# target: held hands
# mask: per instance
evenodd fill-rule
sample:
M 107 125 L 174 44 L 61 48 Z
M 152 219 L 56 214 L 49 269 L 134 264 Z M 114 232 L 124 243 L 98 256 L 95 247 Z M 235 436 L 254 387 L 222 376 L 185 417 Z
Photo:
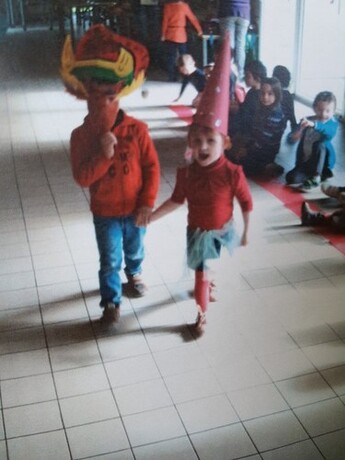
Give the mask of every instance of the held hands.
M 107 158 L 110 159 L 114 156 L 115 151 L 114 150 L 115 145 L 117 145 L 117 140 L 115 136 L 112 132 L 109 131 L 101 135 L 100 140 L 101 147 L 103 155 Z
M 145 206 L 142 207 L 137 209 L 136 214 L 135 225 L 139 227 L 145 227 L 150 223 L 150 219 L 152 214 L 152 208 Z

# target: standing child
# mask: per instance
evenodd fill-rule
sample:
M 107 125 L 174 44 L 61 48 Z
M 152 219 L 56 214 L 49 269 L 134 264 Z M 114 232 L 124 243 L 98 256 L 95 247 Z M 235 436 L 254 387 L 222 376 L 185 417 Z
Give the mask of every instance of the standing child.
M 132 91 L 142 83 L 148 64 L 148 55 L 146 49 L 140 44 L 115 34 L 103 25 L 95 25 L 89 29 L 79 42 L 74 57 L 70 37 L 66 39 L 62 60 L 62 75 L 68 90 L 76 96 L 87 100 L 88 112 L 83 124 L 73 131 L 71 137 L 71 158 L 73 177 L 80 186 L 89 188 L 92 213 L 100 259 L 99 279 L 101 300 L 100 305 L 103 309 L 102 319 L 109 322 L 119 321 L 122 287 L 120 273 L 124 254 L 125 271 L 132 294 L 139 297 L 146 291 L 141 276 L 142 264 L 144 257 L 144 237 L 159 186 L 159 165 L 156 151 L 145 124 L 129 116 L 119 108 L 119 97 Z
M 171 212 L 187 201 L 188 209 L 187 248 L 187 262 L 189 267 L 195 271 L 195 282 L 194 295 L 198 310 L 198 314 L 195 326 L 197 333 L 203 333 L 206 320 L 206 312 L 210 296 L 210 283 L 208 277 L 207 260 L 219 258 L 222 245 L 230 249 L 235 245 L 235 234 L 233 216 L 234 198 L 239 201 L 243 216 L 244 228 L 241 240 L 241 245 L 246 245 L 249 222 L 249 214 L 252 209 L 252 199 L 247 182 L 240 166 L 232 164 L 224 156 L 224 149 L 228 147 L 230 142 L 227 132 L 229 89 L 230 50 L 228 40 L 225 40 L 217 59 L 215 67 L 208 81 L 188 135 L 188 143 L 191 150 L 193 160 L 191 164 L 178 170 L 176 183 L 172 196 L 153 212 L 151 221 L 158 219 Z
M 246 39 L 248 28 L 250 24 L 251 14 L 251 0 L 218 0 L 218 15 L 221 33 L 223 38 L 227 32 L 230 34 L 230 44 L 233 49 L 237 66 L 239 71 L 239 79 L 242 80 L 244 76 L 244 70 L 246 55 Z
M 249 136 L 245 138 L 241 147 L 242 151 L 238 162 L 242 165 L 246 175 L 263 175 L 267 177 L 274 177 L 278 176 L 284 172 L 283 168 L 274 161 L 279 151 L 281 139 L 285 129 L 285 118 L 280 104 L 281 98 L 281 89 L 280 82 L 275 78 L 264 78 L 261 82 L 261 87 L 259 93 L 259 105 L 256 109 L 253 124 L 252 131 Z M 236 151 L 234 160 L 236 162 Z
M 280 82 L 282 90 L 282 99 L 281 104 L 286 120 L 286 122 L 290 122 L 290 128 L 291 132 L 295 131 L 298 125 L 296 120 L 294 104 L 294 96 L 290 93 L 289 89 L 291 78 L 290 71 L 286 67 L 281 65 L 276 65 L 273 70 L 272 76 L 278 79 Z
M 302 191 L 309 191 L 319 186 L 321 182 L 333 176 L 332 170 L 334 167 L 336 159 L 335 151 L 331 141 L 335 137 L 338 125 L 338 122 L 334 116 L 336 107 L 336 99 L 333 93 L 328 91 L 324 91 L 317 94 L 313 102 L 314 116 L 303 118 L 300 123 L 299 128 L 291 136 L 294 141 L 299 140 L 296 155 L 296 163 L 294 168 L 286 174 L 286 184 L 299 186 Z
M 197 32 L 198 36 L 202 36 L 202 29 L 198 20 L 187 3 L 182 0 L 167 0 L 163 10 L 162 29 L 161 40 L 166 43 L 167 63 L 167 68 L 169 81 L 177 81 L 177 75 L 176 64 L 177 54 L 182 55 L 188 53 L 187 44 L 187 30 L 186 32 L 187 21 L 189 21 Z
M 193 57 L 189 54 L 184 54 L 178 57 L 177 66 L 179 71 L 183 76 L 182 84 L 179 95 L 174 101 L 175 103 L 180 100 L 188 84 L 191 83 L 194 87 L 198 93 L 196 97 L 192 100 L 192 106 L 196 108 L 199 102 L 206 83 L 206 77 L 204 71 L 196 67 L 195 61 Z

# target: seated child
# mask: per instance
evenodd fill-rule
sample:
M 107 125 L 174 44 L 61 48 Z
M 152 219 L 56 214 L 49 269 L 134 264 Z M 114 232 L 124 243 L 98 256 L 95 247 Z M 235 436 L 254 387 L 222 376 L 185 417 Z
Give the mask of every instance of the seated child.
M 292 131 L 296 130 L 298 124 L 296 120 L 294 104 L 294 96 L 290 93 L 289 88 L 290 83 L 291 79 L 291 75 L 289 71 L 285 66 L 276 65 L 273 70 L 272 76 L 276 78 L 280 81 L 282 89 L 282 99 L 281 104 L 283 112 L 286 118 L 286 122 L 290 122 L 290 130 Z
M 254 114 L 259 102 L 259 93 L 261 82 L 261 80 L 267 76 L 267 72 L 266 68 L 261 61 L 254 60 L 245 65 L 245 84 L 249 89 L 243 102 L 240 108 L 240 131 L 242 135 L 248 134 L 252 131 L 252 127 L 254 116 Z
M 206 81 L 206 77 L 204 71 L 196 67 L 195 61 L 190 54 L 184 54 L 179 56 L 177 60 L 177 66 L 179 71 L 183 77 L 182 84 L 179 95 L 173 102 L 175 103 L 180 100 L 188 84 L 191 83 L 194 87 L 198 93 L 194 100 L 192 102 L 192 107 L 197 107 L 201 94 L 204 89 Z
M 267 177 L 276 177 L 283 173 L 283 168 L 279 165 L 275 163 L 275 158 L 279 151 L 281 139 L 285 129 L 285 118 L 280 104 L 281 98 L 281 88 L 279 80 L 275 78 L 263 78 L 261 81 L 261 87 L 259 91 L 259 104 L 255 111 L 252 130 L 247 136 L 242 138 L 234 147 L 230 153 L 231 158 L 234 162 L 242 164 L 244 171 L 246 175 L 263 175 Z
M 309 191 L 319 186 L 321 182 L 333 176 L 332 168 L 334 168 L 336 157 L 334 147 L 330 141 L 335 137 L 338 125 L 338 122 L 334 116 L 336 107 L 336 99 L 333 93 L 328 91 L 324 91 L 317 94 L 313 102 L 314 116 L 303 118 L 300 123 L 298 129 L 290 135 L 294 141 L 299 140 L 296 155 L 296 160 L 295 167 L 286 174 L 286 181 L 288 185 L 298 186 L 303 191 Z
M 301 206 L 301 224 L 304 226 L 329 226 L 343 233 L 345 232 L 345 187 L 341 187 L 322 184 L 321 188 L 324 193 L 328 196 L 337 199 L 342 206 L 343 207 L 332 212 L 321 212 L 313 211 L 310 207 L 307 202 L 303 202 Z
M 228 132 L 231 138 L 239 132 L 240 128 L 240 110 L 241 104 L 245 101 L 246 93 L 245 88 L 238 83 L 238 72 L 236 64 L 232 60 L 231 64 L 230 85 L 229 117 Z

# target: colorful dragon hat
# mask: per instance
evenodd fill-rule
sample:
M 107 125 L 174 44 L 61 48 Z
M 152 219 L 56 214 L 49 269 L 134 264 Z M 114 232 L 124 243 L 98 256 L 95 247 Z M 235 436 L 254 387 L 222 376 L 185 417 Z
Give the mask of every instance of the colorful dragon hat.
M 97 24 L 88 29 L 78 43 L 74 53 L 70 34 L 66 37 L 61 58 L 61 76 L 68 91 L 80 99 L 88 99 L 87 83 L 91 78 L 114 84 L 118 98 L 129 94 L 136 89 L 144 82 L 145 74 L 149 64 L 149 55 L 147 49 L 141 44 L 126 37 L 118 35 L 102 24 Z
M 193 118 L 193 124 L 195 124 L 216 130 L 225 136 L 228 135 L 229 97 L 230 73 L 230 64 L 231 60 L 230 41 L 229 34 L 227 34 L 222 42 L 216 58 L 214 67 L 203 91 L 196 113 Z

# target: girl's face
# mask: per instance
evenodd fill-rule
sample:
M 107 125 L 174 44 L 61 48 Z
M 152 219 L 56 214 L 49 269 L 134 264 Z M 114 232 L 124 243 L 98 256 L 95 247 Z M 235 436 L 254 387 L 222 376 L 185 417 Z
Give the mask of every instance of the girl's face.
M 323 121 L 328 121 L 334 115 L 335 111 L 335 106 L 334 102 L 320 101 L 314 106 L 314 111 L 318 120 Z
M 211 129 L 205 128 L 193 129 L 189 136 L 189 145 L 192 151 L 192 156 L 193 160 L 197 162 L 200 166 L 205 167 L 210 165 L 219 159 L 223 153 L 224 149 L 224 140 L 222 135 L 216 131 Z
M 261 86 L 259 98 L 262 105 L 266 107 L 272 106 L 275 102 L 276 98 L 272 88 L 270 84 L 264 84 Z

